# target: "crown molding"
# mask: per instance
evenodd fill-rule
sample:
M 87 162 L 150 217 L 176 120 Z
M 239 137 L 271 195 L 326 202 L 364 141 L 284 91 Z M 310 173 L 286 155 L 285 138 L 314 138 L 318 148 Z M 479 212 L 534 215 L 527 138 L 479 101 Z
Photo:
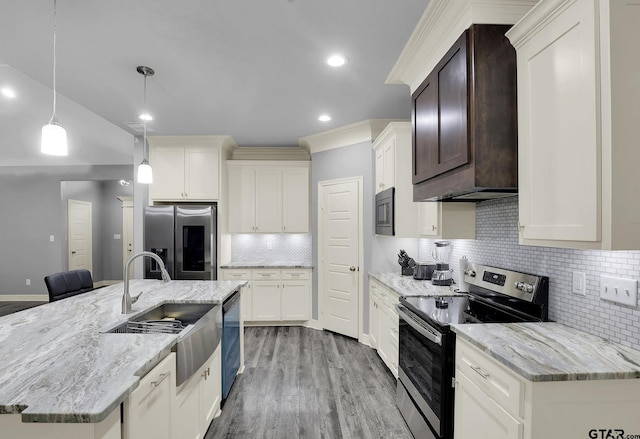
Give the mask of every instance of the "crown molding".
M 233 150 L 231 156 L 231 160 L 267 160 L 290 161 L 310 161 L 310 153 L 308 149 L 297 147 L 238 147 Z
M 352 145 L 365 142 L 372 142 L 384 129 L 390 122 L 397 122 L 397 119 L 369 119 L 323 132 L 300 138 L 299 143 L 301 147 L 309 149 L 312 154 L 320 152 Z
M 400 136 L 401 135 L 411 135 L 411 121 L 407 120 L 408 121 L 402 121 L 390 122 L 376 138 L 373 142 L 372 147 L 374 149 L 378 148 L 381 144 L 385 143 L 388 139 Z
M 181 135 L 179 136 L 147 136 L 147 140 L 150 145 L 158 146 L 162 145 L 163 146 L 219 146 L 222 148 L 234 148 L 238 146 L 231 136 L 225 135 Z
M 386 80 L 387 84 L 408 84 L 412 93 L 415 91 L 463 32 L 473 24 L 514 24 L 524 16 L 533 6 L 537 4 L 539 0 L 430 0 L 426 9 Z

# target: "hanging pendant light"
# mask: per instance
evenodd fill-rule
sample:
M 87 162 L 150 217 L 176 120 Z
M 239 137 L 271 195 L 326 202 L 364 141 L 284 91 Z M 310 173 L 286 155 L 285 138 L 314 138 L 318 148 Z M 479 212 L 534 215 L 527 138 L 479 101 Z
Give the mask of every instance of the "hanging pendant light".
M 143 121 L 143 159 L 137 170 L 137 179 L 138 183 L 147 184 L 153 183 L 153 179 L 152 168 L 148 161 L 147 140 L 147 133 L 146 122 L 151 119 L 146 110 L 146 86 L 147 76 L 153 76 L 155 72 L 151 68 L 144 66 L 138 66 L 136 71 L 144 76 L 144 112 L 140 117 Z
M 67 138 L 65 130 L 56 118 L 56 0 L 54 0 L 54 15 L 53 38 L 53 113 L 49 123 L 42 127 L 41 148 L 41 152 L 49 155 L 64 156 L 68 155 Z

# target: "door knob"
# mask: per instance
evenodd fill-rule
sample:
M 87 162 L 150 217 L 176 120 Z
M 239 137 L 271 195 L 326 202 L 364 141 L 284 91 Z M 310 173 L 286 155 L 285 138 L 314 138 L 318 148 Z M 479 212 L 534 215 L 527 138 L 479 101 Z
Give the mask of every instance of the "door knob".
M 72 255 L 78 253 L 76 251 L 72 251 L 71 253 Z
M 351 272 L 352 272 L 356 271 L 356 267 L 352 266 L 349 268 Z

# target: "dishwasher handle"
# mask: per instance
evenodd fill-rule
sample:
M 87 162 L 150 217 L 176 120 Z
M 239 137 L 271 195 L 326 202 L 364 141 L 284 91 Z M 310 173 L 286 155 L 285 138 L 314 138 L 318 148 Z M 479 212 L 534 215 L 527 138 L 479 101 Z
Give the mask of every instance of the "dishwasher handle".
M 223 313 L 225 313 L 229 311 L 240 299 L 240 291 L 236 289 L 223 303 Z

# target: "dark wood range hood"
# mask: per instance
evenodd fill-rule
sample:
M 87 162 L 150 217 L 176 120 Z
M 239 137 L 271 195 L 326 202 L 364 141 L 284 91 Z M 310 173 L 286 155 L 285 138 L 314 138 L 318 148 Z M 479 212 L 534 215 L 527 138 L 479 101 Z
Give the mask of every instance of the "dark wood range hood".
M 412 96 L 413 201 L 480 201 L 502 197 L 517 195 L 517 106 L 516 83 L 516 52 L 504 34 L 511 27 L 506 25 L 472 25 L 460 37 Z

